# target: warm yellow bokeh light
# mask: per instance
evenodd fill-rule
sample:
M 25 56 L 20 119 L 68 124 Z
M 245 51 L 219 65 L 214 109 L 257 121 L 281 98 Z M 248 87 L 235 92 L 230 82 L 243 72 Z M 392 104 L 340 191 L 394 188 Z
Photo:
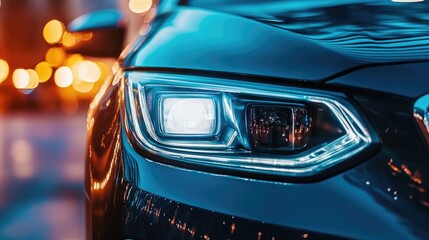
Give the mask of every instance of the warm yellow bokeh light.
M 68 32 L 64 32 L 62 39 L 62 44 L 67 47 L 71 47 L 75 45 L 77 41 L 77 39 L 73 34 Z
M 93 89 L 94 85 L 94 83 L 86 82 L 82 81 L 78 79 L 75 79 L 73 82 L 72 86 L 77 92 L 84 93 L 88 93 Z
M 74 64 L 73 69 L 74 74 L 76 75 L 78 79 L 87 82 L 95 82 L 99 80 L 102 74 L 100 67 L 94 62 L 87 60 L 83 61 L 81 61 Z
M 93 38 L 93 34 L 92 32 L 89 32 L 85 33 L 77 33 L 76 37 L 77 37 L 78 40 L 87 41 L 91 40 Z
M 2 59 L 0 59 L 0 83 L 7 79 L 7 78 L 9 74 L 9 67 L 8 63 L 4 60 Z
M 84 57 L 82 55 L 78 54 L 73 54 L 69 56 L 68 57 L 65 62 L 65 65 L 71 68 L 77 63 L 83 61 L 84 59 Z
M 58 67 L 62 65 L 65 59 L 66 55 L 66 53 L 64 49 L 59 47 L 53 47 L 47 50 L 45 58 L 47 63 L 49 63 L 51 66 Z
M 46 62 L 40 62 L 40 63 L 36 65 L 35 70 L 37 72 L 39 79 L 40 83 L 43 83 L 49 80 L 52 75 L 52 68 L 50 64 Z
M 133 12 L 139 14 L 147 12 L 152 6 L 152 0 L 130 0 L 129 3 L 129 9 Z
M 66 88 L 70 86 L 72 84 L 73 80 L 73 75 L 72 71 L 69 67 L 65 66 L 64 66 L 57 69 L 54 76 L 54 80 L 57 86 L 62 88 Z
M 53 44 L 58 43 L 62 39 L 65 28 L 63 23 L 55 19 L 50 21 L 45 25 L 45 26 L 43 30 L 43 36 L 46 42 L 50 43 L 48 44 Z
M 29 75 L 30 79 L 29 84 L 27 87 L 27 89 L 35 89 L 39 84 L 39 79 L 38 75 L 36 71 L 32 69 L 27 69 L 27 71 Z
M 112 73 L 109 71 L 111 71 L 109 67 L 103 62 L 96 62 L 96 63 L 99 67 L 101 71 L 100 81 L 101 80 L 102 80 L 106 79 L 109 74 Z
M 12 77 L 13 83 L 16 89 L 27 89 L 30 83 L 30 76 L 28 72 L 24 69 L 16 69 L 13 74 Z

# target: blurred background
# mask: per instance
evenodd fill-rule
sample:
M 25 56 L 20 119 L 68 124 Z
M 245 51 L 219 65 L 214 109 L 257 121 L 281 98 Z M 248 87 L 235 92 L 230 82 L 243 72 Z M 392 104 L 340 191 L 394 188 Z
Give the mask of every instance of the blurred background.
M 66 27 L 69 22 L 80 15 L 93 11 L 120 7 L 136 14 L 137 18 L 147 13 L 131 8 L 152 5 L 152 0 L 125 0 L 116 2 L 115 0 L 0 0 L 0 239 L 84 239 L 84 201 L 83 181 L 86 138 L 86 113 L 89 103 L 105 79 L 111 75 L 114 59 L 91 58 L 74 53 L 69 53 L 65 49 L 82 40 L 86 40 L 92 37 L 91 33 L 68 33 Z

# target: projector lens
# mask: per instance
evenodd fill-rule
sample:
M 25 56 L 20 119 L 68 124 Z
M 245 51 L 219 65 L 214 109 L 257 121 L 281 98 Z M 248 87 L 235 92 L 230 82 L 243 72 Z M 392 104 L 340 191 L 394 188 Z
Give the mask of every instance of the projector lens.
M 165 98 L 161 100 L 162 110 L 161 112 L 162 130 L 165 134 L 172 135 L 213 135 L 216 131 L 216 107 L 215 100 L 210 98 L 176 98 Z
M 294 106 L 280 106 L 258 105 L 250 105 L 248 108 L 248 120 L 249 141 L 253 149 L 258 150 L 296 150 L 304 148 L 307 144 L 309 140 L 311 132 L 311 118 L 304 107 Z

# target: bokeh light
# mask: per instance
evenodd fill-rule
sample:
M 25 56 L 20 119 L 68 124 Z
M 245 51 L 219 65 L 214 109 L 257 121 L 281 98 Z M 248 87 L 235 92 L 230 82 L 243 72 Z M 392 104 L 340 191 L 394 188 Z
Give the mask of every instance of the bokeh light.
M 35 89 L 39 84 L 39 77 L 36 71 L 32 69 L 27 69 L 27 71 L 29 75 L 30 78 L 28 86 L 27 85 L 26 89 Z
M 78 54 L 73 54 L 69 56 L 68 57 L 65 62 L 65 65 L 71 68 L 77 63 L 81 61 L 84 61 L 84 57 L 82 55 Z
M 50 21 L 45 25 L 45 26 L 43 30 L 43 36 L 46 42 L 47 42 L 50 44 L 54 44 L 60 42 L 63 36 L 65 28 L 63 23 L 55 19 Z
M 68 32 L 64 32 L 61 43 L 66 47 L 71 47 L 75 45 L 77 41 L 77 39 L 73 34 Z
M 89 32 L 85 33 L 77 33 L 77 38 L 80 40 L 84 41 L 88 41 L 92 39 L 93 38 L 93 34 L 92 32 Z
M 111 70 L 110 69 L 106 64 L 107 63 L 101 62 L 96 62 L 96 63 L 100 69 L 101 71 L 101 75 L 99 79 L 100 80 L 106 79 L 110 73 Z
M 26 89 L 28 85 L 29 87 L 30 81 L 30 76 L 28 72 L 24 69 L 16 69 L 13 74 L 12 77 L 13 83 L 16 89 Z
M 65 59 L 66 55 L 66 53 L 64 49 L 60 47 L 53 47 L 47 50 L 45 57 L 46 61 L 49 64 L 54 67 L 58 67 L 62 65 Z
M 73 80 L 73 75 L 72 71 L 69 67 L 65 66 L 62 66 L 56 70 L 54 77 L 54 80 L 57 86 L 61 88 L 66 88 L 68 87 L 72 84 Z
M 139 14 L 147 12 L 151 8 L 152 4 L 152 0 L 130 0 L 129 3 L 129 9 L 133 12 Z
M 46 62 L 40 62 L 40 63 L 36 65 L 35 70 L 37 72 L 39 79 L 40 83 L 43 83 L 49 80 L 52 75 L 52 68 L 50 64 Z
M 102 74 L 100 67 L 94 62 L 93 61 L 85 60 L 86 61 L 81 61 L 76 63 L 73 67 L 73 71 L 79 80 L 80 80 L 91 83 L 95 82 L 99 80 Z
M 77 92 L 84 93 L 89 93 L 94 87 L 94 83 L 82 81 L 76 78 L 75 78 L 72 84 L 73 89 L 77 91 Z
M 66 49 L 73 46 L 79 42 L 89 40 L 93 37 L 91 33 L 75 33 L 67 32 L 64 23 L 58 20 L 54 19 L 45 24 L 43 31 L 43 37 L 45 41 L 52 45 L 45 53 L 45 59 L 41 61 L 32 69 L 10 69 L 7 61 L 0 59 L 0 84 L 10 77 L 15 88 L 19 89 L 21 93 L 29 94 L 41 84 L 46 82 L 53 78 L 55 85 L 61 89 L 75 92 L 79 98 L 86 99 L 94 94 L 100 86 L 99 81 L 108 77 L 111 72 L 111 68 L 105 62 L 89 60 L 78 54 L 72 54 L 68 55 Z M 149 13 L 152 8 L 153 0 L 131 0 L 130 5 L 134 12 L 141 13 Z M 42 92 L 46 90 L 41 89 Z
M 2 59 L 0 59 L 0 83 L 7 79 L 7 78 L 9 74 L 9 67 L 8 63 L 4 60 Z

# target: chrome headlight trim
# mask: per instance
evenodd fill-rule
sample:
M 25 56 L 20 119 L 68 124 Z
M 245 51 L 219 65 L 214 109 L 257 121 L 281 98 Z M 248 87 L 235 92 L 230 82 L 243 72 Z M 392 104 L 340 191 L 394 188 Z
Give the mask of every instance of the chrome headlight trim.
M 370 146 L 373 141 L 369 132 L 364 126 L 351 105 L 344 99 L 321 92 L 261 83 L 253 83 L 251 88 L 244 86 L 242 81 L 217 79 L 205 77 L 189 76 L 141 72 L 126 72 L 124 87 L 126 104 L 125 109 L 126 127 L 140 147 L 145 151 L 168 160 L 219 168 L 272 175 L 298 177 L 312 176 L 332 166 L 351 158 Z M 347 134 L 324 146 L 304 156 L 291 157 L 255 156 L 248 151 L 225 151 L 240 135 L 238 128 L 234 130 L 227 142 L 218 145 L 204 144 L 169 143 L 161 140 L 155 132 L 153 126 L 145 99 L 145 85 L 149 83 L 158 86 L 169 86 L 195 88 L 196 86 L 199 90 L 247 94 L 289 100 L 301 101 L 322 104 L 335 114 L 338 120 L 346 130 Z M 227 99 L 221 99 L 224 106 L 225 114 L 233 115 Z

